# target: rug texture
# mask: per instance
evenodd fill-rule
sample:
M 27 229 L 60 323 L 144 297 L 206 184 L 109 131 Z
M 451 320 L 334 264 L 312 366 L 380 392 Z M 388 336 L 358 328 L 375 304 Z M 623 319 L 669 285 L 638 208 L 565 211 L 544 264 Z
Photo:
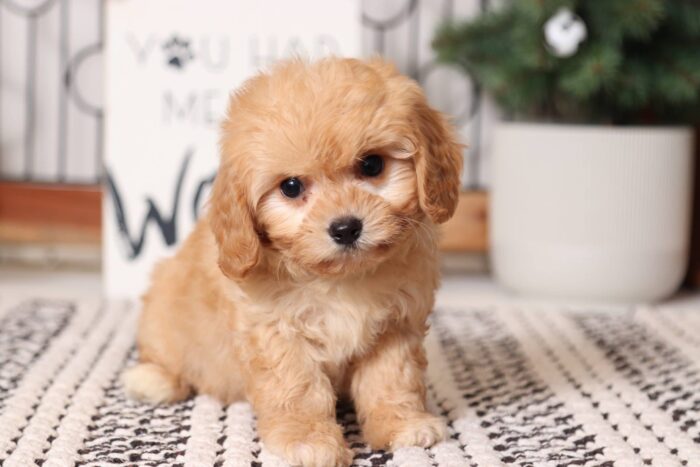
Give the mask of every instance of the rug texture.
M 444 417 L 449 427 L 450 439 L 429 449 L 408 448 L 392 453 L 369 450 L 363 443 L 352 407 L 338 407 L 338 419 L 355 454 L 355 466 L 602 466 L 700 466 L 700 312 L 689 309 L 635 308 L 612 310 L 489 304 L 436 311 L 426 343 L 430 364 L 427 377 L 430 409 Z M 281 466 L 286 464 L 268 452 L 256 434 L 254 413 L 246 402 L 225 406 L 203 395 L 176 405 L 155 407 L 125 399 L 119 374 L 135 360 L 134 337 L 137 309 L 130 304 L 32 300 L 14 304 L 3 302 L 0 319 L 0 464 L 7 466 L 106 466 L 110 465 Z

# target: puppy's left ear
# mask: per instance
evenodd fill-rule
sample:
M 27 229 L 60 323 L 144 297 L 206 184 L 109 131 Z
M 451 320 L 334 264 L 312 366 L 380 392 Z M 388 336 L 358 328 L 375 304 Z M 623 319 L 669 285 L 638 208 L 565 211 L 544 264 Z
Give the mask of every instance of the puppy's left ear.
M 255 229 L 253 215 L 244 181 L 245 177 L 233 169 L 227 161 L 223 160 L 215 179 L 211 196 L 209 218 L 210 227 L 215 237 L 218 248 L 218 264 L 224 275 L 231 279 L 243 279 L 260 260 L 260 241 Z
M 418 180 L 419 203 L 424 212 L 436 223 L 443 223 L 453 216 L 459 197 L 461 175 L 463 162 L 463 145 L 458 142 L 452 127 L 443 115 L 431 108 L 422 96 L 416 104 L 417 123 L 420 129 L 422 142 L 415 156 L 416 171 Z

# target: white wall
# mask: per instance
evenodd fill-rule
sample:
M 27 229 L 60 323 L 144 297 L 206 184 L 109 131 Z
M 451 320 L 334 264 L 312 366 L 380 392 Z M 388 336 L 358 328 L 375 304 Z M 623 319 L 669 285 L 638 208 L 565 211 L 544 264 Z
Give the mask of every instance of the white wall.
M 101 172 L 102 43 L 101 0 L 15 0 L 0 2 L 0 178 L 94 183 Z

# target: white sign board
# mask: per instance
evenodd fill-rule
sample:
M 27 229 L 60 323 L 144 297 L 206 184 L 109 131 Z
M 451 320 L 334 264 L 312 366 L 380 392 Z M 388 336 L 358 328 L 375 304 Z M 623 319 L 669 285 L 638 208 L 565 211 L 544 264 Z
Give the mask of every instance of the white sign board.
M 109 0 L 107 13 L 105 166 L 106 170 L 103 247 L 105 294 L 111 298 L 137 297 L 147 289 L 150 272 L 155 262 L 172 254 L 177 245 L 186 237 L 201 212 L 217 167 L 218 126 L 226 107 L 229 93 L 258 70 L 281 58 L 297 55 L 315 58 L 328 55 L 359 56 L 361 47 L 360 0 L 258 0 L 254 2 L 231 2 L 216 0 Z

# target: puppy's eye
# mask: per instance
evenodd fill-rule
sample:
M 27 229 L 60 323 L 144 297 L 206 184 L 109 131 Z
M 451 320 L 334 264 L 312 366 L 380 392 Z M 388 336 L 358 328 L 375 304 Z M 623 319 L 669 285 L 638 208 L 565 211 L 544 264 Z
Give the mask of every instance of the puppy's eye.
M 282 181 L 280 185 L 280 189 L 285 196 L 289 198 L 297 198 L 304 190 L 303 184 L 299 178 L 293 177 L 292 178 L 288 178 Z
M 362 158 L 359 165 L 360 172 L 363 176 L 370 177 L 375 177 L 381 174 L 384 168 L 384 161 L 382 157 L 373 153 Z

